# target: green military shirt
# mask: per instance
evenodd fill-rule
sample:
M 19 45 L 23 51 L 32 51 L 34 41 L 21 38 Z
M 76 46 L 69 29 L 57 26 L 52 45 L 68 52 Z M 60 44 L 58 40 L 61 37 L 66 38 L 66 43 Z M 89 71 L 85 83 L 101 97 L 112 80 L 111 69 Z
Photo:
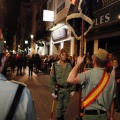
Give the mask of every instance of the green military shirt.
M 116 85 L 115 80 L 110 74 L 110 79 L 108 83 L 102 92 L 93 103 L 89 105 L 86 109 L 97 109 L 107 111 L 110 109 L 111 103 L 114 97 L 115 98 L 116 96 L 115 91 Z M 83 84 L 84 83 L 82 91 L 82 99 L 84 99 L 93 88 L 96 87 L 97 83 L 98 85 L 102 77 L 104 70 L 101 68 L 95 68 L 90 70 L 89 70 L 82 73 L 79 73 L 78 76 L 80 79 L 81 84 Z
M 50 82 L 49 83 L 51 92 L 54 93 L 55 89 L 55 78 L 56 80 L 58 85 L 65 86 L 65 87 L 68 86 L 67 79 L 69 74 L 72 69 L 71 64 L 67 62 L 66 61 L 66 65 L 65 68 L 62 67 L 60 63 L 60 61 L 57 62 L 52 65 L 52 67 L 50 75 Z M 62 89 L 64 92 L 64 88 L 63 90 L 62 87 L 60 91 L 62 92 Z M 74 87 L 70 89 L 72 90 L 70 91 L 73 91 Z M 54 72 L 54 68 L 55 66 L 55 70 Z M 56 75 L 56 79 L 55 77 Z M 70 90 L 69 88 L 68 90 Z

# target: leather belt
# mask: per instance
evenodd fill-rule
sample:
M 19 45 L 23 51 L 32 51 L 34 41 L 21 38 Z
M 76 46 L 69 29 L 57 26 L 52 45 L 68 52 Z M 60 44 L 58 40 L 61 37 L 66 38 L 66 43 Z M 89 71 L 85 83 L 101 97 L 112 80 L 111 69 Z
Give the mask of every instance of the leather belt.
M 58 85 L 58 88 L 62 88 L 66 89 L 69 88 L 69 85 L 66 86 Z
M 106 112 L 107 111 L 100 110 L 86 110 L 85 109 L 84 114 L 88 115 L 92 115 L 105 114 Z

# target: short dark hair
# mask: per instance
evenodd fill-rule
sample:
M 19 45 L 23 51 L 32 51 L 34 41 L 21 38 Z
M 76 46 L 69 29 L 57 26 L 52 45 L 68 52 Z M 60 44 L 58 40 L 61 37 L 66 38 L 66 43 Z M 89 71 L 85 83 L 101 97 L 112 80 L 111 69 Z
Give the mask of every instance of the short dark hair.
M 98 66 L 102 68 L 106 66 L 107 61 L 104 61 L 96 57 L 95 56 L 95 60 L 97 65 Z

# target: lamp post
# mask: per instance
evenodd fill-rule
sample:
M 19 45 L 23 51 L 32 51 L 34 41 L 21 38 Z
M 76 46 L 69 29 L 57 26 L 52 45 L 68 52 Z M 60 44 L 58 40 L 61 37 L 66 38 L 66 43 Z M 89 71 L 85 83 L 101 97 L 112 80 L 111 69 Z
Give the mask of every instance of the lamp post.
M 34 40 L 33 42 L 34 35 L 31 34 L 30 36 L 31 38 L 31 49 L 30 53 L 31 55 L 34 54 Z
M 24 48 L 25 54 L 28 54 L 28 48 L 27 50 L 28 46 L 28 40 L 25 40 L 25 50 Z
M 32 40 L 34 36 L 31 34 L 31 38 Z
M 28 45 L 28 40 L 25 40 L 25 45 Z

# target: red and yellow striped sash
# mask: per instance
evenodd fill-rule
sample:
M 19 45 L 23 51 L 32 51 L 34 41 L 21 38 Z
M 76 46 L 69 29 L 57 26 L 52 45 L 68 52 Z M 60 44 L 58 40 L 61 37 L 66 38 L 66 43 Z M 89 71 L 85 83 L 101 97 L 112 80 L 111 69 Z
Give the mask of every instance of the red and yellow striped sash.
M 109 80 L 110 75 L 106 72 L 104 71 L 102 78 L 99 84 L 87 95 L 84 99 L 82 103 L 82 108 L 84 109 L 92 103 L 93 103 L 103 90 L 107 84 Z
M 70 0 L 73 5 L 77 4 L 76 3 L 76 0 Z

